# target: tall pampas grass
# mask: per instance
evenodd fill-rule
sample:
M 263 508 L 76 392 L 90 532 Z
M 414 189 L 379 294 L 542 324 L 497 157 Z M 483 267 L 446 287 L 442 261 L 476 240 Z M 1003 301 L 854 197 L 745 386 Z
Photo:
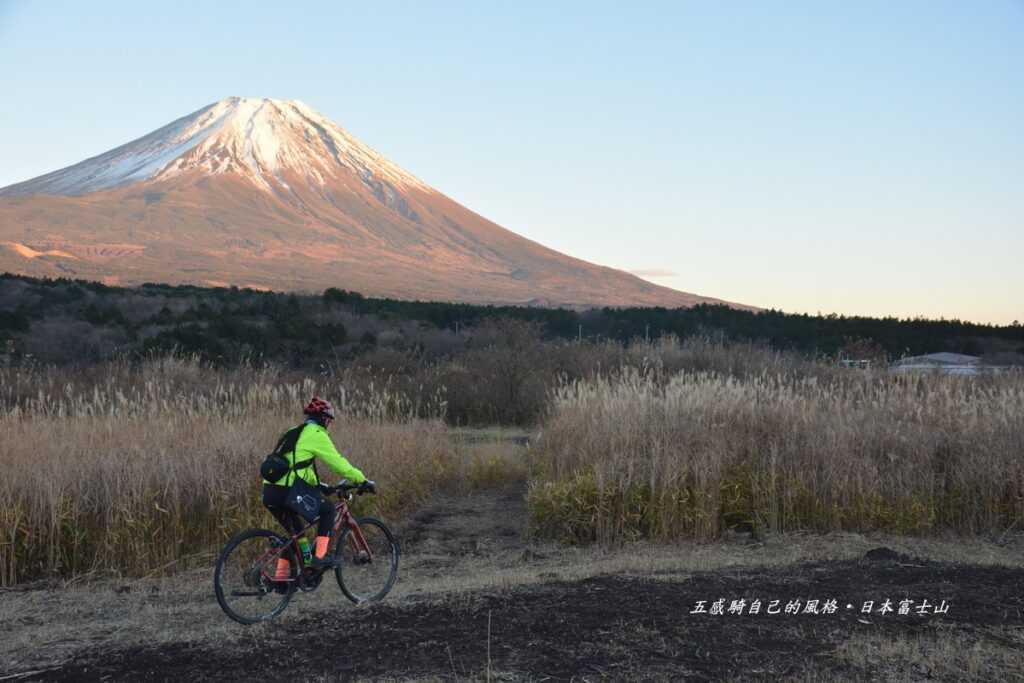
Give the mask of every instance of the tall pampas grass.
M 633 538 L 713 538 L 729 527 L 756 530 L 885 530 L 918 534 L 946 528 L 965 533 L 995 532 L 1024 524 L 1024 378 L 1020 374 L 994 377 L 895 376 L 792 363 L 760 349 L 752 362 L 744 348 L 684 347 L 671 343 L 636 351 L 648 354 L 650 360 L 587 380 L 567 382 L 554 391 L 542 438 L 537 445 L 529 496 L 533 531 L 575 542 L 613 542 Z M 675 357 L 686 357 L 684 364 L 693 367 L 696 358 L 707 369 L 668 371 L 664 366 Z
M 383 388 L 354 395 L 327 377 L 292 377 L 271 366 L 219 370 L 202 365 L 196 358 L 171 357 L 153 358 L 137 366 L 123 361 L 71 372 L 47 368 L 0 368 L 0 465 L 0 586 L 45 577 L 108 571 L 135 575 L 172 570 L 195 562 L 209 563 L 213 554 L 233 532 L 247 526 L 276 526 L 260 503 L 259 464 L 282 431 L 300 421 L 302 404 L 314 393 L 333 399 L 343 412 L 331 432 L 336 445 L 351 462 L 380 483 L 380 496 L 360 499 L 362 507 L 389 514 L 420 501 L 453 476 L 458 469 L 441 419 L 421 419 L 422 408 Z

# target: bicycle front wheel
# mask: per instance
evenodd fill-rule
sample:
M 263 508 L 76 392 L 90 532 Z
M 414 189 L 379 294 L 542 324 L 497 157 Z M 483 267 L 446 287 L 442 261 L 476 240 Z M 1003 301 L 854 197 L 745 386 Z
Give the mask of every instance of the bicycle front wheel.
M 365 517 L 355 520 L 366 544 L 364 548 L 351 528 L 346 528 L 336 546 L 335 555 L 337 561 L 335 573 L 338 584 L 344 595 L 354 603 L 375 602 L 384 598 L 394 585 L 397 577 L 399 554 L 398 544 L 384 523 L 374 518 Z
M 249 529 L 238 534 L 228 542 L 217 561 L 214 580 L 215 591 L 218 602 L 227 616 L 240 623 L 248 625 L 272 619 L 285 610 L 295 591 L 299 565 L 293 547 L 286 547 L 282 553 L 276 552 L 278 548 L 288 545 L 288 540 L 269 530 L 263 529 Z M 287 559 L 290 565 L 290 582 L 274 582 L 278 556 Z

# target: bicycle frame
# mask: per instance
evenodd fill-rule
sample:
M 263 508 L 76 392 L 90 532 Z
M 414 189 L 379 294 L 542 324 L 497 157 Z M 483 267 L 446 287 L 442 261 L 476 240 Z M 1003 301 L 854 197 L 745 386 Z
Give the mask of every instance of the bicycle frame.
M 262 576 L 269 581 L 281 583 L 288 582 L 296 582 L 306 565 L 298 540 L 302 536 L 311 528 L 316 525 L 318 520 L 314 520 L 306 525 L 303 529 L 291 536 L 288 543 L 268 551 L 256 560 L 260 563 Z M 373 561 L 373 554 L 366 541 L 356 520 L 349 509 L 348 502 L 351 498 L 351 494 L 346 494 L 335 506 L 335 519 L 332 537 L 338 540 L 340 531 L 346 526 L 349 530 L 348 541 L 355 552 L 366 552 L 368 558 Z M 299 575 L 279 582 L 266 569 L 270 561 L 278 559 L 289 546 L 293 547 L 299 562 Z

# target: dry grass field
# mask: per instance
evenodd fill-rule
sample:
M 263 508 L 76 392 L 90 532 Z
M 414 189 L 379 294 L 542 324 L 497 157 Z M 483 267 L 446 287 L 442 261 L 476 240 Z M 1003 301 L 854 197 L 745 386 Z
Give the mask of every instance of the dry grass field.
M 190 360 L 168 358 L 61 373 L 47 368 L 0 368 L 0 459 L 9 474 L 0 480 L 0 681 L 223 680 L 582 681 L 631 680 L 963 681 L 1024 680 L 1024 389 L 1018 376 L 969 381 L 933 377 L 899 378 L 845 372 L 753 347 L 667 342 L 624 349 L 619 368 L 556 389 L 544 421 L 533 430 L 450 428 L 399 393 L 384 389 L 347 395 L 336 377 L 296 377 L 268 367 L 216 370 Z M 256 466 L 278 433 L 297 419 L 297 408 L 314 392 L 336 399 L 345 412 L 332 432 L 340 449 L 381 485 L 380 496 L 360 500 L 395 527 L 402 549 L 399 582 L 383 604 L 353 607 L 331 582 L 302 595 L 273 623 L 244 628 L 225 618 L 212 595 L 213 554 L 241 527 L 274 525 L 259 503 Z M 878 607 L 883 600 L 926 602 L 933 611 L 883 614 Z M 745 601 L 747 612 L 700 613 L 717 602 Z M 754 600 L 764 601 L 764 612 L 749 613 Z M 826 600 L 836 601 L 832 613 L 817 609 Z M 795 600 L 800 612 L 780 611 Z
M 919 534 L 946 529 L 965 534 L 995 534 L 1024 526 L 1024 380 L 1020 374 L 986 378 L 903 376 L 857 372 L 835 375 L 783 367 L 729 374 L 713 370 L 672 372 L 628 367 L 601 377 L 564 384 L 555 394 L 534 461 L 535 470 L 529 496 L 535 531 L 570 542 L 615 542 L 628 539 L 716 538 L 728 528 L 750 531 L 884 531 Z
M 259 463 L 282 431 L 300 421 L 302 406 L 314 392 L 336 399 L 345 413 L 332 428 L 337 447 L 380 486 L 379 496 L 361 498 L 357 509 L 391 515 L 420 504 L 441 487 L 466 486 L 500 475 L 486 458 L 466 459 L 455 451 L 440 420 L 416 418 L 417 408 L 384 391 L 360 397 L 347 396 L 340 387 L 309 378 L 287 383 L 272 370 L 216 371 L 188 359 L 165 358 L 143 363 L 139 369 L 111 363 L 104 378 L 63 377 L 54 371 L 0 369 L 0 458 L 6 472 L 0 482 L 0 586 L 45 578 L 107 573 L 142 576 L 208 565 L 211 554 L 232 532 L 251 525 L 264 526 L 271 520 L 260 503 Z

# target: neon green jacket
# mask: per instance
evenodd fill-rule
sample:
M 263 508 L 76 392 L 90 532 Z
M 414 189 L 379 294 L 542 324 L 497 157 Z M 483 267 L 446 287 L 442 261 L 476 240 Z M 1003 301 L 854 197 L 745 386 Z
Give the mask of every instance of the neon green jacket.
M 295 451 L 284 454 L 290 465 L 310 461 L 318 457 L 339 475 L 354 484 L 359 484 L 366 480 L 365 475 L 338 452 L 325 428 L 313 422 L 307 422 L 296 444 Z M 315 467 L 310 466 L 297 470 L 291 470 L 277 482 L 273 483 L 264 480 L 264 484 L 290 486 L 298 476 L 314 486 L 320 482 Z

